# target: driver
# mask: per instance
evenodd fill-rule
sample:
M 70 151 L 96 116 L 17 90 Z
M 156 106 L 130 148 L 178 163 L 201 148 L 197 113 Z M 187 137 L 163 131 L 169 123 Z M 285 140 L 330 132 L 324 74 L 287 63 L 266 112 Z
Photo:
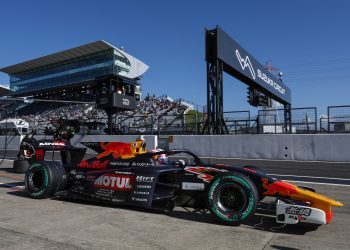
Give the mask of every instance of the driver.
M 167 155 L 165 154 L 159 154 L 161 155 L 157 155 L 156 162 L 160 165 L 168 165 L 169 163 L 169 159 Z
M 165 154 L 158 154 L 153 157 L 157 165 L 160 166 L 168 165 L 169 163 L 169 159 L 167 155 Z M 160 152 L 164 151 L 164 150 L 156 148 L 156 149 L 151 150 L 151 152 Z

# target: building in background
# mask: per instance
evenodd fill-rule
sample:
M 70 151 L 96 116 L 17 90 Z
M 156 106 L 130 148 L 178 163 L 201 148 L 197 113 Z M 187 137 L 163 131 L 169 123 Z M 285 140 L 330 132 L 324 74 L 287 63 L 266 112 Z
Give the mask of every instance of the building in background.
M 11 91 L 8 86 L 6 86 L 2 84 L 0 84 L 0 97 L 5 96 L 6 96 L 10 95 Z
M 140 87 L 140 77 L 146 72 L 149 67 L 144 63 L 120 49 L 102 40 L 94 42 L 28 61 L 2 68 L 0 70 L 10 76 L 10 82 L 9 86 L 13 96 L 33 96 L 38 98 L 57 99 L 69 99 L 94 98 L 97 89 L 95 79 L 107 75 L 116 75 L 121 81 L 132 82 L 138 100 L 141 94 Z

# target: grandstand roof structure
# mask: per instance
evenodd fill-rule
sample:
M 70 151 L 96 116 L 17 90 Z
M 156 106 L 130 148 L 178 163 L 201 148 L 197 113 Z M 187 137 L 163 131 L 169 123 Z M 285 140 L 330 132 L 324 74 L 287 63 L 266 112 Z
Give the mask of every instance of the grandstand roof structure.
M 0 96 L 7 96 L 9 95 L 11 91 L 7 86 L 1 85 L 0 86 Z
M 140 61 L 122 50 L 117 48 L 114 46 L 103 40 L 99 40 L 94 42 L 73 48 L 55 53 L 45 56 L 13 65 L 2 68 L 0 70 L 2 72 L 12 75 L 22 72 L 52 64 L 62 62 L 68 60 L 77 58 L 91 54 L 111 49 L 117 50 L 118 52 L 122 54 L 126 57 L 133 63 L 138 64 L 139 71 L 143 72 L 135 72 L 130 78 L 136 77 L 143 74 L 149 67 L 145 64 Z

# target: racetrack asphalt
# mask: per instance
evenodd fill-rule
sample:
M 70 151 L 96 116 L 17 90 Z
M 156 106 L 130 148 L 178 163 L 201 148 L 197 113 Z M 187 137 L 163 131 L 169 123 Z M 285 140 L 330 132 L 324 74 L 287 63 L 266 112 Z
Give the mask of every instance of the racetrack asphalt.
M 0 249 L 350 249 L 349 239 L 350 235 L 350 186 L 345 186 L 318 184 L 309 184 L 320 193 L 345 203 L 344 207 L 334 208 L 335 216 L 330 225 L 324 225 L 317 228 L 298 225 L 289 225 L 285 226 L 276 223 L 271 213 L 260 209 L 255 216 L 245 223 L 238 227 L 220 225 L 208 214 L 190 211 L 177 207 L 172 214 L 166 215 L 143 209 L 54 198 L 42 200 L 36 200 L 29 198 L 23 188 L 23 174 L 16 174 L 12 172 L 10 161 L 5 161 L 0 167 Z M 260 207 L 264 208 L 267 204 L 264 200 Z M 299 174 L 298 169 L 293 170 Z

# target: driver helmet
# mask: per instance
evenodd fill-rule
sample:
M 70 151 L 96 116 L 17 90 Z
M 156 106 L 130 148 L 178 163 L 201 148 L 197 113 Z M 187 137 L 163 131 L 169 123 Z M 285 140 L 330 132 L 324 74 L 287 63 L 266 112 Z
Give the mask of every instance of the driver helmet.
M 159 154 L 154 156 L 154 160 L 155 160 L 157 164 L 161 165 L 165 165 L 168 164 L 169 160 L 167 155 L 165 154 Z M 160 152 L 164 150 L 157 148 L 152 150 L 150 151 L 152 152 Z
M 167 155 L 165 154 L 162 154 L 158 155 L 158 156 L 156 160 L 158 164 L 159 163 L 160 165 L 164 165 L 168 164 L 168 162 L 169 160 Z

